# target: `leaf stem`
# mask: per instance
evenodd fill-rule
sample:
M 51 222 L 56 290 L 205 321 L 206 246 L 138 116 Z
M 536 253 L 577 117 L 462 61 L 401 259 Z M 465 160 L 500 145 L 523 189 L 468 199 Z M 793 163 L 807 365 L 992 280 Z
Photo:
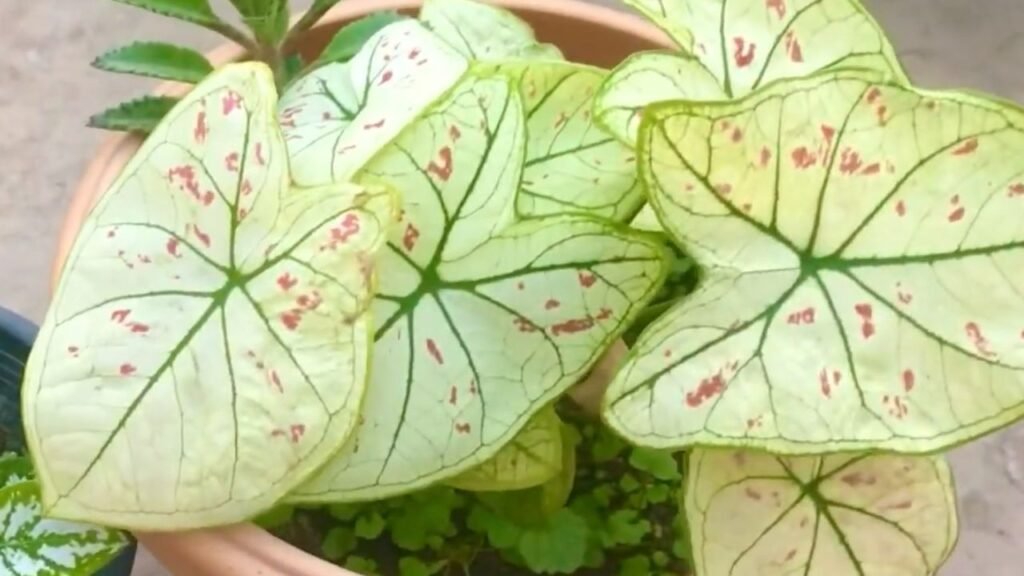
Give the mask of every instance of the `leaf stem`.
M 314 6 L 305 12 L 295 24 L 288 32 L 281 44 L 282 51 L 288 51 L 299 39 L 302 35 L 316 24 L 330 9 L 335 4 L 331 2 L 326 2 L 320 7 Z
M 260 48 L 255 41 L 242 31 L 228 23 L 218 20 L 214 22 L 203 24 L 206 28 L 219 34 L 234 42 L 242 47 L 251 55 L 256 56 L 260 54 Z

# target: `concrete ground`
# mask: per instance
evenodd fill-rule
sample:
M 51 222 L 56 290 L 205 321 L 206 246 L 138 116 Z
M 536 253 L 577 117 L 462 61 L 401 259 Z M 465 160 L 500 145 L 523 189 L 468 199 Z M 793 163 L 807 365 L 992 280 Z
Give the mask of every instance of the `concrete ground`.
M 0 184 L 0 303 L 38 321 L 46 309 L 50 260 L 62 212 L 73 188 L 102 134 L 83 126 L 89 114 L 147 89 L 148 83 L 94 71 L 87 66 L 93 54 L 134 39 L 163 39 L 208 49 L 218 41 L 214 37 L 105 0 L 0 0 Z M 1024 76 L 1019 69 L 1024 57 L 1024 3 L 1019 0 L 867 0 L 870 7 L 887 30 L 915 80 L 922 85 L 939 88 L 966 87 L 990 92 L 1024 103 Z M 957 474 L 962 530 L 959 547 L 942 574 L 949 576 L 1020 576 L 1024 558 L 1024 424 L 955 451 L 952 457 Z M 135 572 L 140 575 L 155 576 L 165 573 L 144 554 Z

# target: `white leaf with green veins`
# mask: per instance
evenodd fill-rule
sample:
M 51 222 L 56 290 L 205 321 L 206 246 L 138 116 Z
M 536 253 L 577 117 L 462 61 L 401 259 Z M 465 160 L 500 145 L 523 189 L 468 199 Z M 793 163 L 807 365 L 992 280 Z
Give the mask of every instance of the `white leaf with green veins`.
M 372 300 L 373 259 L 396 212 L 391 193 L 342 184 L 313 189 L 291 189 L 285 145 L 275 120 L 276 90 L 268 67 L 252 63 L 228 66 L 198 86 L 165 117 L 89 215 L 74 244 L 26 370 L 23 416 L 48 515 L 126 528 L 158 530 L 193 528 L 241 521 L 267 509 L 330 457 L 353 430 L 365 386 L 371 331 L 367 312 Z
M 628 142 L 635 142 L 637 117 L 645 105 L 672 100 L 693 100 L 706 101 L 739 98 L 781 79 L 798 78 L 819 71 L 846 68 L 861 68 L 885 71 L 899 81 L 905 81 L 906 77 L 884 33 L 858 0 L 626 0 L 667 32 L 684 51 L 674 58 L 668 54 L 655 52 L 633 56 L 613 72 L 598 104 L 598 115 L 617 136 Z
M 683 502 L 692 540 L 696 576 L 703 576 L 925 576 L 933 576 L 950 555 L 957 537 L 956 501 L 949 468 L 942 457 L 858 454 L 784 458 L 757 452 L 697 449 L 690 454 Z
M 700 106 L 667 104 L 651 110 L 641 130 L 641 171 L 666 230 L 705 270 L 705 280 L 694 295 L 667 312 L 642 335 L 608 392 L 607 422 L 636 443 L 659 447 L 726 445 L 757 446 L 773 452 L 806 454 L 871 448 L 908 452 L 936 451 L 997 429 L 1024 416 L 1024 184 L 1024 112 L 1011 106 L 968 94 L 925 92 L 874 81 L 869 73 L 827 73 L 783 83 L 733 104 Z
M 319 186 L 335 182 L 347 181 L 430 105 L 442 96 L 462 77 L 467 67 L 467 60 L 414 20 L 404 20 L 387 26 L 371 38 L 351 61 L 326 65 L 304 77 L 287 90 L 280 103 L 280 123 L 287 143 L 294 181 L 301 186 Z
M 90 576 L 112 561 L 128 543 L 127 537 L 119 532 L 103 528 L 44 518 L 37 484 L 31 481 L 13 484 L 0 489 L 0 573 L 11 576 Z
M 560 60 L 564 57 L 556 46 L 537 42 L 534 32 L 527 23 L 508 10 L 479 1 L 469 0 L 425 0 L 419 18 L 431 30 L 465 57 L 475 60 L 523 59 Z
M 542 485 L 559 474 L 562 469 L 563 451 L 562 422 L 552 406 L 537 413 L 515 437 L 491 459 L 446 482 L 449 486 L 468 491 L 515 491 Z
M 517 91 L 505 75 L 473 75 L 406 131 L 367 168 L 366 180 L 380 180 L 404 193 L 404 214 L 380 260 L 381 283 L 374 311 L 377 328 L 372 379 L 359 432 L 340 455 L 291 497 L 298 501 L 376 499 L 448 479 L 493 457 L 537 412 L 581 378 L 655 293 L 666 273 L 665 254 L 656 240 L 604 220 L 579 215 L 517 220 L 515 207 L 525 151 L 525 114 Z
M 527 150 L 521 188 L 517 208 L 523 216 L 541 216 L 568 213 L 583 213 L 621 220 L 635 213 L 643 201 L 643 195 L 636 171 L 636 155 L 631 147 L 619 142 L 599 128 L 592 117 L 595 95 L 608 74 L 604 70 L 574 63 L 521 61 L 504 63 L 497 68 L 517 78 L 527 118 Z

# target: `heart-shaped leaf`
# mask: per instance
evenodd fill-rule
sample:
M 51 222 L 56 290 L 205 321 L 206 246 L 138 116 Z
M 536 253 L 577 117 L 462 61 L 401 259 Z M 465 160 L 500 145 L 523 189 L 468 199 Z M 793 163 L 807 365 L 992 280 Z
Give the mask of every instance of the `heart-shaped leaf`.
M 334 453 L 353 429 L 363 392 L 371 337 L 368 318 L 374 257 L 395 210 L 391 193 L 341 184 L 315 189 L 291 189 L 284 142 L 275 122 L 276 96 L 272 76 L 264 64 L 227 66 L 199 85 L 174 109 L 133 158 L 84 223 L 65 266 L 54 301 L 26 369 L 24 415 L 29 446 L 37 462 L 47 514 L 57 517 L 139 529 L 182 529 L 240 521 L 264 511 Z
M 621 220 L 632 216 L 643 202 L 643 194 L 636 174 L 635 151 L 608 135 L 596 125 L 592 116 L 595 95 L 607 76 L 607 71 L 583 65 L 566 62 L 539 62 L 524 60 L 499 66 L 500 70 L 518 79 L 522 99 L 527 112 L 527 156 L 517 208 L 525 216 L 540 216 L 575 212 L 586 213 Z
M 716 100 L 742 97 L 777 80 L 800 77 L 822 70 L 849 68 L 873 69 L 888 72 L 897 80 L 905 82 L 905 75 L 890 44 L 877 24 L 857 0 L 662 0 L 624 0 L 665 30 L 685 52 L 675 57 L 664 53 L 641 54 L 629 59 L 614 72 L 598 104 L 599 117 L 619 137 L 628 142 L 634 142 L 639 114 L 646 105 L 669 100 Z
M 404 215 L 381 259 L 381 284 L 374 315 L 378 324 L 370 389 L 359 431 L 340 456 L 292 497 L 299 501 L 378 498 L 450 478 L 493 457 L 526 423 L 532 415 L 580 379 L 654 294 L 666 274 L 665 252 L 655 239 L 606 221 L 584 216 L 558 216 L 519 220 L 515 210 L 526 147 L 525 112 L 517 90 L 508 76 L 483 72 L 471 74 L 422 118 L 407 128 L 365 171 L 367 181 L 380 180 L 404 193 Z
M 659 447 L 742 444 L 784 453 L 811 453 L 868 448 L 912 452 L 937 450 L 996 429 L 1024 415 L 1024 275 L 1024 112 L 971 94 L 920 92 L 875 80 L 869 73 L 845 71 L 785 82 L 734 104 L 700 106 L 667 104 L 652 108 L 641 130 L 641 169 L 664 227 L 705 270 L 699 291 L 666 313 L 642 335 L 610 389 L 606 414 L 609 424 L 638 443 Z
M 32 481 L 13 484 L 0 489 L 0 548 L 0 572 L 10 576 L 88 576 L 94 574 L 115 558 L 128 541 L 124 534 L 98 527 L 70 523 L 43 517 L 38 485 Z
M 285 93 L 280 106 L 280 123 L 286 139 L 295 183 L 304 186 L 318 186 L 348 180 L 431 104 L 451 88 L 465 72 L 467 64 L 464 58 L 414 20 L 404 20 L 387 26 L 371 38 L 360 52 L 349 62 L 330 64 L 320 68 L 300 80 Z
M 779 576 L 797 574 L 812 576 L 932 576 L 950 555 L 957 536 L 956 504 L 949 467 L 940 457 L 857 454 L 783 458 L 761 453 L 698 449 L 690 454 L 684 501 L 697 576 Z
M 474 60 L 529 59 L 560 60 L 564 57 L 555 45 L 538 43 L 531 26 L 507 10 L 474 0 L 425 0 L 419 17 L 427 27 L 467 58 Z
M 473 491 L 515 491 L 538 486 L 558 475 L 562 468 L 562 422 L 552 407 L 540 411 L 531 419 L 517 436 L 488 461 L 448 481 L 449 485 L 462 490 Z

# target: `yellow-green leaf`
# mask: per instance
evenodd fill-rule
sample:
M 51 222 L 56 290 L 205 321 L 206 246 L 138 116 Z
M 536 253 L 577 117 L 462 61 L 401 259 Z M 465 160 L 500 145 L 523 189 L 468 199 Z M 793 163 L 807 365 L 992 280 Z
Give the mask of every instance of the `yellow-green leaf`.
M 949 468 L 940 457 L 857 454 L 783 458 L 755 452 L 696 449 L 689 457 L 689 472 L 683 499 L 692 540 L 696 576 L 781 576 L 793 574 L 816 576 L 934 576 L 951 552 L 957 536 L 956 504 Z
M 355 426 L 365 385 L 372 333 L 367 312 L 372 297 L 374 257 L 395 214 L 390 191 L 340 184 L 313 189 L 292 189 L 284 141 L 276 123 L 276 92 L 269 68 L 259 63 L 228 65 L 197 86 L 168 115 L 99 200 L 77 236 L 26 369 L 23 410 L 27 441 L 36 463 L 47 515 L 133 529 L 163 530 L 193 528 L 242 521 L 268 509 L 338 450 Z
M 1024 111 L 975 95 L 921 91 L 884 82 L 867 72 L 838 72 L 784 82 L 735 103 L 714 105 L 662 105 L 649 112 L 641 129 L 641 169 L 663 226 L 705 270 L 698 291 L 654 322 L 640 338 L 608 392 L 606 414 L 608 423 L 634 442 L 657 447 L 749 445 L 783 453 L 808 454 L 869 448 L 913 452 L 938 450 L 994 430 L 1024 416 L 1024 348 L 1021 337 L 1024 298 Z
M 428 28 L 466 57 L 475 60 L 529 59 L 562 60 L 562 54 L 555 45 L 537 43 L 532 27 L 510 11 L 478 1 L 470 0 L 425 0 L 419 17 Z

